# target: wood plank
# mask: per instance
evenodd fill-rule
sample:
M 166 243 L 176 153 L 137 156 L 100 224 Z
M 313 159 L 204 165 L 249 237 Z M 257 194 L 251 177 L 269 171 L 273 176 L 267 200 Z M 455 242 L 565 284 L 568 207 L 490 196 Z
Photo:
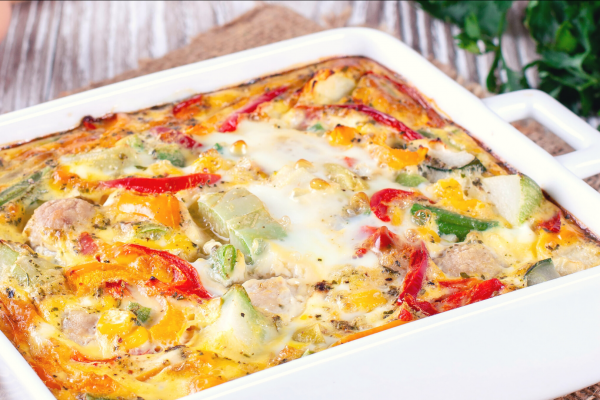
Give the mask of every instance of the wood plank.
M 433 56 L 432 32 L 431 25 L 431 17 L 421 9 L 416 9 L 417 19 L 417 35 L 419 39 L 419 49 L 421 54 L 425 57 Z
M 448 64 L 454 68 L 460 75 L 459 69 L 457 63 L 457 46 L 455 45 L 455 41 L 454 36 L 451 29 L 451 25 L 447 23 L 444 23 L 444 28 L 446 43 L 446 47 L 448 54 Z
M 381 29 L 391 34 L 397 38 L 401 38 L 400 23 L 399 5 L 397 1 L 384 1 L 383 6 L 381 19 L 380 28 Z
M 353 1 L 352 11 L 350 17 L 347 22 L 347 26 L 356 26 L 365 25 L 367 16 L 367 9 L 370 1 Z
M 405 43 L 411 47 L 418 52 L 420 52 L 420 39 L 418 35 L 419 33 L 417 25 L 417 16 L 416 9 L 411 3 L 402 1 L 401 3 L 402 11 L 402 22 L 404 27 L 403 32 L 403 36 Z
M 152 49 L 153 43 L 152 15 L 151 14 L 150 4 L 144 1 L 139 4 L 132 4 L 130 11 L 130 18 L 132 18 L 132 25 L 130 29 L 131 30 L 132 40 L 137 44 L 134 46 L 138 59 L 153 58 L 153 53 Z
M 164 1 L 155 1 L 147 3 L 149 10 L 149 25 L 151 33 L 150 40 L 150 58 L 157 58 L 162 56 L 169 51 L 169 47 L 167 39 L 167 30 L 165 25 L 164 14 L 166 5 Z
M 89 62 L 88 54 L 97 54 L 94 48 L 90 49 L 86 32 L 90 32 L 86 26 L 78 23 L 78 17 L 91 16 L 93 11 L 88 8 L 93 7 L 91 2 L 65 2 L 62 8 L 58 39 L 52 70 L 52 74 L 50 90 L 50 95 L 53 99 L 62 91 L 77 87 L 85 84 L 96 77 L 90 74 L 93 70 Z M 94 13 L 96 23 L 103 23 L 104 13 Z M 103 66 L 110 71 L 111 66 L 104 60 Z M 105 36 L 103 44 L 109 41 Z
M 349 1 L 320 1 L 318 7 L 318 16 L 315 20 L 319 23 L 330 28 L 334 28 L 346 26 L 348 17 L 352 14 L 353 2 Z
M 126 20 L 123 26 L 123 31 L 121 40 L 126 40 L 128 44 L 128 51 L 124 56 L 127 67 L 130 69 L 138 67 L 138 62 L 140 57 L 140 31 L 145 30 L 142 24 L 139 16 L 141 11 L 142 3 L 144 2 L 127 2 L 125 13 Z
M 22 58 L 25 58 L 29 44 L 33 21 L 29 18 L 35 13 L 30 12 L 32 8 L 36 9 L 37 3 L 19 3 L 14 6 L 12 19 L 7 40 L 10 43 L 8 57 L 6 58 L 7 64 L 4 71 L 5 75 L 4 84 L 2 88 L 3 111 L 8 111 L 20 108 L 17 102 L 23 82 L 23 71 L 24 67 Z
M 453 48 L 453 43 L 448 41 L 446 35 L 445 23 L 441 21 L 436 19 L 437 20 L 431 20 L 432 46 L 433 53 L 434 58 L 440 61 L 445 64 L 453 65 L 453 61 L 454 60 L 450 61 L 450 54 L 448 46 L 450 44 Z
M 44 72 L 43 102 L 52 99 L 51 95 L 52 77 L 53 67 L 58 41 L 58 34 L 60 25 L 63 3 L 59 1 L 52 1 L 53 5 L 52 12 L 50 16 L 51 20 L 48 38 L 48 55 L 45 61 Z M 32 90 L 39 90 L 39 88 L 32 87 Z
M 186 43 L 190 43 L 191 39 L 200 33 L 206 31 L 214 26 L 216 23 L 213 10 L 209 2 L 201 1 L 182 1 L 182 7 L 184 27 L 186 35 Z
M 28 68 L 28 59 L 32 54 L 33 43 L 35 38 L 34 27 L 38 12 L 37 4 L 31 3 L 28 7 L 23 9 L 21 15 L 25 24 L 23 32 L 18 55 L 14 53 L 18 60 L 16 73 L 13 79 L 14 90 L 12 99 L 14 108 L 18 109 L 26 107 L 27 103 L 26 94 L 22 89 L 25 87 L 26 71 Z M 26 18 L 23 13 L 27 9 Z
M 31 44 L 25 63 L 25 75 L 26 83 L 23 87 L 21 102 L 22 108 L 45 101 L 45 96 L 44 89 L 47 85 L 49 77 L 47 70 L 50 68 L 56 42 L 55 28 L 56 24 L 53 21 L 54 10 L 60 6 L 55 2 L 41 2 L 37 7 L 37 13 L 33 28 Z
M 182 47 L 187 43 L 185 27 L 181 22 L 184 18 L 183 2 L 179 1 L 170 1 L 168 2 L 163 2 L 165 5 L 163 12 L 164 26 L 165 31 L 164 33 L 166 37 L 168 52 Z
M 15 43 L 18 42 L 17 31 L 17 27 L 19 19 L 18 14 L 19 5 L 13 7 L 12 15 L 7 33 L 2 45 L 0 56 L 0 112 L 6 112 L 11 111 L 11 107 L 7 105 L 8 103 L 7 87 L 9 83 L 9 80 L 13 73 L 12 53 L 15 51 Z
M 347 22 L 347 26 L 365 26 L 375 28 L 379 28 L 383 6 L 383 1 L 355 1 L 352 6 L 352 11 Z
M 32 3 L 29 8 L 27 15 L 21 46 L 18 58 L 18 67 L 14 82 L 16 90 L 15 90 L 13 99 L 14 103 L 13 108 L 22 108 L 26 107 L 27 103 L 26 93 L 21 89 L 25 87 L 26 72 L 29 68 L 29 63 L 36 54 L 33 54 L 35 37 L 34 29 L 36 20 L 38 16 L 38 7 Z
M 365 22 L 366 26 L 376 28 L 380 26 L 382 16 L 383 6 L 383 1 L 369 1 L 367 6 Z

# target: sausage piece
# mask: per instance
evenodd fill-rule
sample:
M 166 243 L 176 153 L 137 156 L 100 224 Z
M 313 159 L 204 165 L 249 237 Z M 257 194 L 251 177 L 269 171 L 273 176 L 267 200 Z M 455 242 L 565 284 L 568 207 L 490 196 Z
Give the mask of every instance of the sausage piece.
M 460 277 L 462 273 L 479 278 L 482 276 L 487 280 L 497 275 L 502 271 L 503 267 L 502 263 L 498 260 L 492 251 L 482 244 L 476 243 L 464 243 L 454 245 L 446 250 L 437 258 L 433 260 L 444 272 L 448 277 Z
M 295 280 L 286 280 L 281 277 L 275 277 L 264 280 L 256 280 L 254 279 L 246 281 L 243 285 L 250 298 L 252 305 L 259 309 L 268 313 L 280 316 L 284 322 L 287 322 L 302 312 L 304 307 L 302 296 L 298 294 L 298 288 L 293 284 Z
M 92 314 L 80 309 L 66 310 L 63 318 L 62 325 L 63 330 L 68 336 L 72 340 L 81 345 L 86 345 L 95 338 L 96 329 L 99 318 L 99 313 Z
M 32 247 L 44 246 L 50 250 L 55 251 L 54 240 L 63 233 L 88 231 L 91 230 L 91 222 L 96 212 L 95 207 L 86 201 L 75 198 L 53 200 L 45 203 L 35 210 L 33 215 L 26 225 L 24 232 L 29 238 Z M 57 230 L 60 235 L 55 235 Z

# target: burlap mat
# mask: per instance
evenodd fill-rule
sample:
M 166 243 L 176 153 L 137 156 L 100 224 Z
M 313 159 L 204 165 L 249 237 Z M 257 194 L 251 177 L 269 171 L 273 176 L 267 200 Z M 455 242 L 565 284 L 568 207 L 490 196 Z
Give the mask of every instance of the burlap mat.
M 138 69 L 125 72 L 110 79 L 93 83 L 86 87 L 67 93 L 61 93 L 61 96 L 79 92 L 144 75 L 207 59 L 296 37 L 344 25 L 348 15 L 334 16 L 325 20 L 322 26 L 286 8 L 279 6 L 261 4 L 226 25 L 214 28 L 197 36 L 186 46 L 171 52 L 160 58 L 140 60 Z M 512 124 L 518 129 L 547 151 L 554 155 L 564 154 L 573 150 L 570 146 L 533 120 L 525 120 Z M 490 95 L 478 83 L 468 82 L 458 76 L 454 69 L 435 60 L 431 60 L 439 68 L 479 97 Z M 600 399 L 595 393 L 600 391 L 600 383 L 582 390 L 560 398 L 560 400 L 587 400 Z M 585 180 L 597 190 L 600 188 L 600 175 Z

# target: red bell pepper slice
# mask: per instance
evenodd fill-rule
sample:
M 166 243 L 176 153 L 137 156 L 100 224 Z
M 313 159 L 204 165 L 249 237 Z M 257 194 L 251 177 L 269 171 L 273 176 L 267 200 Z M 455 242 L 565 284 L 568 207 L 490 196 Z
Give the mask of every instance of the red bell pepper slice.
M 556 233 L 560 232 L 561 226 L 561 214 L 559 211 L 558 213 L 554 215 L 551 219 L 541 222 L 538 226 L 543 229 L 547 231 L 547 232 Z
M 188 114 L 187 112 L 191 106 L 201 103 L 203 98 L 203 94 L 199 94 L 190 98 L 175 105 L 172 110 L 174 116 L 178 118 L 185 118 Z
M 86 116 L 82 119 L 82 123 L 87 130 L 93 130 L 97 129 L 97 124 L 105 122 L 114 120 L 116 118 L 116 114 L 109 114 L 105 116 L 98 118 L 94 118 L 90 116 Z
M 95 124 L 94 125 L 94 120 L 91 116 L 87 116 L 83 118 L 82 123 L 87 130 L 93 130 L 97 128 Z
M 473 286 L 474 284 L 479 282 L 480 280 L 476 278 L 458 278 L 454 279 L 439 280 L 438 283 L 442 288 L 449 288 L 463 290 L 467 289 Z
M 412 316 L 411 312 L 404 308 L 400 311 L 398 318 L 399 320 L 403 321 L 408 322 L 413 320 L 413 316 Z
M 439 313 L 433 306 L 433 305 L 426 301 L 418 300 L 409 294 L 405 294 L 404 300 L 408 306 L 414 310 L 419 311 L 427 316 L 434 315 Z
M 221 176 L 217 174 L 210 174 L 199 173 L 195 174 L 173 177 L 159 178 L 131 177 L 101 182 L 101 185 L 110 188 L 120 188 L 133 191 L 140 193 L 156 194 L 163 193 L 174 193 L 201 185 L 210 184 L 214 184 L 220 180 Z
M 492 297 L 494 293 L 500 291 L 504 286 L 498 279 L 494 278 L 493 279 L 487 280 L 476 285 L 470 290 L 470 297 L 469 304 L 475 303 L 484 300 L 488 299 Z
M 369 235 L 355 252 L 357 257 L 362 257 L 369 251 L 373 252 L 377 257 L 381 265 L 387 268 L 398 271 L 407 269 L 411 256 L 414 251 L 414 245 L 404 240 L 400 237 L 392 232 L 385 226 L 377 228 L 368 226 L 363 226 L 360 230 Z
M 465 305 L 474 303 L 491 298 L 497 292 L 501 290 L 504 286 L 501 281 L 495 278 L 475 284 L 475 285 L 466 290 L 453 294 L 438 302 L 442 311 L 446 311 L 461 307 Z
M 259 96 L 255 99 L 248 102 L 248 103 L 232 113 L 221 125 L 219 128 L 219 132 L 232 132 L 236 130 L 239 121 L 239 117 L 243 114 L 251 113 L 257 109 L 259 105 L 272 100 L 281 94 L 285 92 L 288 88 L 287 86 L 283 86 L 271 90 Z
M 421 312 L 426 315 L 433 315 L 439 313 L 429 302 L 418 300 L 417 297 L 422 285 L 428 265 L 428 256 L 426 248 L 422 241 L 418 247 L 412 249 L 400 242 L 400 238 L 385 227 L 376 228 L 368 226 L 363 226 L 362 231 L 372 234 L 362 247 L 357 250 L 357 255 L 362 256 L 368 251 L 367 246 L 375 253 L 380 254 L 389 249 L 408 250 L 412 250 L 409 257 L 410 261 L 409 268 L 402 284 L 401 291 L 397 301 L 399 305 L 405 303 L 412 309 Z M 408 321 L 412 319 L 409 312 L 405 309 L 398 318 Z
M 344 161 L 349 168 L 353 168 L 355 164 L 359 161 L 356 159 L 351 157 L 347 157 L 347 156 L 343 158 Z
M 202 145 L 202 144 L 194 140 L 194 139 L 187 135 L 183 134 L 181 134 L 175 139 L 175 143 L 181 144 L 184 148 L 191 149 L 203 146 Z
M 394 233 L 389 231 L 387 227 L 383 226 L 378 228 L 370 226 L 361 226 L 361 231 L 369 235 L 368 239 L 363 244 L 356 252 L 357 257 L 361 257 L 370 250 L 377 254 L 380 254 L 385 251 L 390 249 L 394 246 L 400 247 L 399 242 L 399 238 Z
M 192 149 L 197 148 L 202 146 L 202 144 L 198 142 L 188 135 L 176 130 L 161 126 L 153 129 L 150 132 L 158 136 L 160 140 L 169 143 L 176 143 L 187 149 Z
M 106 282 L 104 289 L 106 293 L 110 295 L 114 298 L 122 298 L 127 295 L 130 295 L 130 292 L 125 285 L 124 281 L 120 280 L 114 282 Z
M 147 282 L 147 286 L 156 288 L 166 295 L 172 295 L 176 293 L 182 295 L 196 297 L 203 299 L 208 299 L 212 298 L 209 292 L 203 287 L 197 270 L 188 262 L 168 252 L 164 251 L 151 249 L 140 245 L 132 244 L 128 244 L 124 246 L 124 250 L 132 249 L 136 252 L 144 254 L 152 258 L 156 258 L 164 260 L 173 267 L 174 281 L 168 284 L 155 279 L 151 279 Z
M 418 294 L 421 289 L 428 265 L 428 261 L 429 257 L 424 243 L 422 241 L 420 245 L 413 250 L 410 256 L 410 261 L 409 268 L 402 284 L 398 302 L 400 304 L 404 301 L 406 296 L 409 295 L 416 299 Z
M 391 127 L 401 133 L 405 139 L 410 141 L 420 139 L 424 139 L 422 135 L 412 130 L 403 123 L 390 115 L 363 104 L 342 104 L 340 105 L 325 105 L 320 107 L 299 105 L 297 108 L 305 110 L 306 120 L 313 120 L 317 118 L 318 111 L 326 110 L 345 109 L 351 109 L 368 115 L 376 121 L 380 123 Z
M 469 290 L 465 290 L 457 293 L 455 293 L 438 302 L 439 306 L 438 307 L 442 312 L 447 311 L 464 306 L 464 305 L 468 304 Z
M 417 194 L 414 192 L 406 191 L 388 188 L 389 189 L 383 189 L 373 194 L 370 200 L 370 208 L 377 218 L 384 222 L 389 222 L 390 218 L 388 214 L 388 210 L 391 202 L 413 197 Z
M 95 254 L 98 250 L 98 247 L 94 240 L 90 234 L 86 232 L 84 232 L 80 235 L 79 242 L 79 243 L 81 254 L 86 255 L 91 255 Z
M 400 294 L 397 301 L 399 305 L 406 303 L 412 310 L 419 311 L 428 316 L 437 314 L 438 312 L 429 302 L 416 299 L 422 287 L 428 265 L 428 261 L 429 257 L 424 243 L 422 241 L 419 247 L 415 248 L 410 256 L 410 262 L 408 271 L 403 281 Z
M 403 123 L 395 118 L 387 114 L 365 105 L 361 104 L 345 104 L 343 105 L 326 106 L 329 107 L 333 107 L 351 109 L 361 112 L 368 115 L 376 121 L 380 123 L 391 127 L 395 129 L 404 136 L 405 139 L 410 141 L 414 140 L 423 139 L 422 135 L 412 130 Z

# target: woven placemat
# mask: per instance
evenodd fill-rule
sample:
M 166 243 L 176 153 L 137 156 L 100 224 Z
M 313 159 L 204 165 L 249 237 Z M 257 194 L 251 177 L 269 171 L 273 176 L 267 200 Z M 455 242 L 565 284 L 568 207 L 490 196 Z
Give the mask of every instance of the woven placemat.
M 284 7 L 261 4 L 232 21 L 222 26 L 214 28 L 197 36 L 186 46 L 171 52 L 160 58 L 140 60 L 138 69 L 125 72 L 107 80 L 92 83 L 88 86 L 70 92 L 60 93 L 63 96 L 99 87 L 155 72 L 236 52 L 324 30 L 329 28 L 343 26 L 345 22 L 343 15 L 327 19 L 322 26 Z M 519 130 L 551 154 L 556 155 L 564 154 L 574 150 L 569 145 L 533 120 L 525 120 L 512 124 Z M 489 95 L 479 84 L 466 81 L 457 75 L 454 69 L 435 60 L 430 59 L 436 66 L 479 97 L 485 97 Z M 558 400 L 591 400 L 600 399 L 600 383 L 563 397 Z M 597 190 L 600 188 L 600 174 L 585 181 Z

